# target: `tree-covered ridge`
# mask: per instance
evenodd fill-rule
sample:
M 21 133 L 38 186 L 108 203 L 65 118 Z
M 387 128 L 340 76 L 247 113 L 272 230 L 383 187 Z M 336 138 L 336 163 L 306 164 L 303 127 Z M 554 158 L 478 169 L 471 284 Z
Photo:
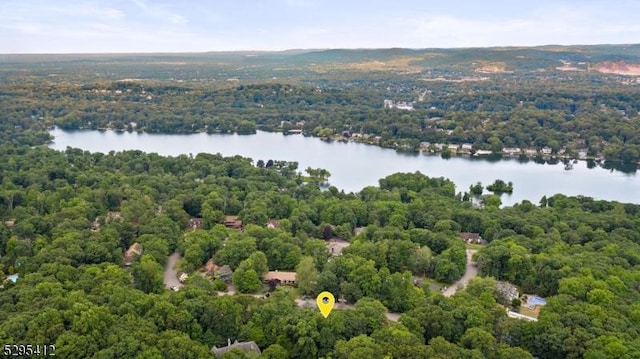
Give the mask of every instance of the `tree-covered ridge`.
M 4 145 L 0 153 L 1 192 L 0 197 L 0 261 L 3 274 L 17 272 L 21 278 L 0 290 L 0 338 L 2 343 L 56 343 L 58 355 L 71 358 L 126 358 L 130 357 L 187 358 L 211 357 L 210 346 L 225 346 L 228 339 L 253 340 L 261 347 L 265 358 L 381 358 L 388 355 L 395 358 L 493 358 L 636 357 L 640 354 L 638 304 L 640 293 L 640 206 L 557 195 L 535 204 L 526 201 L 511 208 L 476 209 L 461 200 L 452 182 L 416 174 L 396 174 L 380 180 L 380 187 L 368 187 L 355 194 L 344 194 L 333 188 L 323 192 L 313 185 L 304 185 L 291 166 L 256 167 L 246 158 L 209 155 L 166 157 L 134 151 L 102 154 L 70 149 L 64 152 Z M 325 320 L 316 310 L 296 308 L 295 293 L 278 290 L 268 299 L 216 295 L 216 285 L 194 273 L 177 293 L 163 288 L 162 269 L 168 255 L 176 249 L 184 256 L 182 265 L 187 272 L 201 266 L 210 258 L 239 272 L 238 279 L 252 292 L 249 272 L 297 269 L 299 273 L 318 273 L 315 281 L 300 289 L 312 294 L 327 289 L 355 304 L 354 310 L 336 310 Z M 414 286 L 413 277 L 453 282 L 464 272 L 464 247 L 458 232 L 478 232 L 491 243 L 477 254 L 481 273 L 519 285 L 524 292 L 546 296 L 549 303 L 535 323 L 510 319 L 499 305 L 493 279 L 475 279 L 467 289 L 448 299 L 426 285 Z M 330 236 L 337 235 L 352 242 L 340 257 L 331 259 L 322 239 L 328 227 Z M 143 245 L 143 253 L 130 268 L 122 268 L 124 251 L 136 242 Z M 237 215 L 246 223 L 244 232 L 221 227 L 225 215 Z M 387 309 L 402 313 L 399 323 L 391 323 L 384 317 Z M 190 230 L 191 217 L 202 218 L 204 229 Z M 272 217 L 281 220 L 278 229 L 264 228 Z M 351 237 L 355 227 L 367 227 L 362 235 Z M 246 357 L 239 352 L 224 357 Z
M 393 95 L 376 87 L 346 89 L 276 84 L 242 85 L 231 88 L 207 89 L 197 85 L 172 86 L 165 84 L 129 83 L 97 83 L 80 87 L 53 86 L 49 91 L 38 90 L 39 85 L 18 85 L 4 88 L 7 95 L 0 99 L 3 109 L 4 124 L 7 132 L 18 132 L 22 137 L 33 131 L 55 124 L 64 129 L 112 129 L 172 133 L 191 133 L 200 131 L 212 133 L 253 133 L 258 129 L 286 132 L 291 129 L 301 129 L 308 133 L 320 136 L 340 135 L 344 131 L 380 137 L 378 144 L 395 148 L 401 144 L 407 148 L 418 149 L 421 142 L 462 144 L 469 143 L 477 150 L 488 150 L 500 153 L 503 148 L 540 149 L 547 147 L 554 153 L 563 152 L 576 156 L 583 150 L 590 156 L 636 162 L 640 156 L 636 127 L 639 119 L 640 99 L 637 87 L 594 86 L 588 83 L 595 93 L 587 94 L 574 84 L 550 91 L 536 82 L 512 88 L 509 80 L 497 80 L 496 89 L 486 84 L 458 84 L 454 87 L 444 84 L 429 84 L 431 94 L 414 105 L 415 111 L 383 109 L 384 98 L 391 97 L 415 100 L 416 94 Z M 41 143 L 47 136 L 36 132 L 31 143 Z M 30 91 L 36 98 L 20 95 Z

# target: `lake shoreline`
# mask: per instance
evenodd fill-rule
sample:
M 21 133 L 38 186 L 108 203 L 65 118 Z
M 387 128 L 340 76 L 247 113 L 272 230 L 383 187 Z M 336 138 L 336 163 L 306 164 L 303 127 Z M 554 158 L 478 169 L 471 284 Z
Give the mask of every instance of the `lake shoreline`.
M 517 156 L 489 156 L 453 155 L 446 159 L 435 153 L 400 151 L 355 141 L 318 141 L 318 137 L 279 134 L 274 132 L 260 131 L 253 135 L 194 133 L 169 134 L 136 132 L 99 131 L 87 129 L 66 131 L 56 127 L 50 133 L 55 140 L 48 147 L 63 151 L 68 147 L 97 152 L 136 150 L 168 156 L 203 153 L 219 153 L 224 156 L 240 156 L 253 159 L 256 164 L 260 160 L 282 160 L 299 163 L 298 171 L 303 172 L 307 167 L 327 169 L 331 174 L 329 184 L 347 192 L 359 192 L 367 186 L 378 186 L 380 179 L 394 173 L 419 171 L 430 177 L 442 177 L 451 179 L 456 184 L 456 192 L 463 193 L 478 182 L 488 185 L 498 179 L 513 183 L 515 190 L 512 195 L 505 194 L 500 197 L 504 206 L 508 206 L 526 200 L 536 203 L 544 196 L 548 197 L 558 193 L 570 196 L 584 196 L 605 200 L 613 200 L 625 203 L 640 203 L 640 176 L 635 165 L 621 168 L 608 161 L 579 161 L 572 170 L 564 170 L 562 159 L 524 158 Z
M 545 160 L 588 161 L 616 163 L 623 165 L 633 165 L 640 166 L 640 161 L 636 162 L 625 162 L 617 160 L 606 159 L 603 155 L 593 156 L 594 155 L 578 156 L 569 154 L 549 153 L 541 153 L 536 149 L 523 149 L 518 153 L 503 152 L 499 153 L 481 150 L 476 151 L 472 150 L 465 150 L 461 148 L 456 151 L 447 151 L 446 147 L 442 149 L 427 149 L 422 147 L 416 148 L 408 148 L 401 145 L 386 146 L 375 140 L 365 137 L 357 137 L 353 136 L 347 137 L 336 135 L 328 137 L 317 136 L 311 133 L 300 131 L 293 132 L 293 130 L 288 132 L 278 129 L 259 128 L 254 132 L 236 132 L 208 131 L 200 129 L 193 131 L 162 132 L 158 131 L 154 132 L 141 129 L 87 128 L 80 127 L 76 129 L 59 129 L 63 131 L 92 131 L 122 133 L 131 133 L 155 135 L 190 135 L 205 134 L 209 135 L 250 136 L 255 135 L 260 132 L 271 133 L 279 133 L 285 136 L 295 136 L 300 135 L 315 138 L 325 142 L 347 142 L 358 143 L 377 147 L 385 149 L 391 149 L 402 153 L 450 156 L 486 158 L 491 159 L 493 156 L 497 160 L 510 158 L 534 160 L 539 158 Z M 535 155 L 527 151 L 536 151 Z M 50 131 L 58 127 L 49 128 Z M 50 141 L 46 144 L 49 144 L 54 141 Z M 456 146 L 463 146 L 460 143 Z

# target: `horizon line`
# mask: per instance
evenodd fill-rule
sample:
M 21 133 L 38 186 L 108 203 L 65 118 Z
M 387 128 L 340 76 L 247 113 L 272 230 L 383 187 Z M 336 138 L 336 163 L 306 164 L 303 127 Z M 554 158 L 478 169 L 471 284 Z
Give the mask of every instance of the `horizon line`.
M 174 55 L 189 54 L 193 55 L 214 54 L 239 54 L 252 53 L 263 54 L 276 53 L 299 52 L 342 51 L 364 51 L 387 50 L 409 50 L 413 51 L 434 50 L 461 50 L 484 49 L 517 49 L 555 47 L 587 47 L 610 46 L 640 46 L 640 43 L 612 43 L 590 44 L 555 44 L 554 43 L 539 45 L 507 45 L 485 46 L 421 47 L 347 47 L 325 48 L 293 48 L 274 50 L 246 49 L 242 50 L 219 50 L 197 51 L 159 51 L 137 52 L 36 52 L 14 53 L 6 53 L 0 52 L 0 56 L 57 55 Z

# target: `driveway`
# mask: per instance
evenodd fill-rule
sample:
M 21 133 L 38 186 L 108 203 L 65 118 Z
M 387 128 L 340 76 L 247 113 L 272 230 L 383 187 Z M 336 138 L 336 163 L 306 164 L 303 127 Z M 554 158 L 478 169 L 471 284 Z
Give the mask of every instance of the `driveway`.
M 169 256 L 167 263 L 164 270 L 164 283 L 166 288 L 177 287 L 175 288 L 180 288 L 184 285 L 178 280 L 178 271 L 174 268 L 177 262 L 181 257 L 178 252 L 175 252 Z
M 471 249 L 467 249 L 466 254 L 467 260 L 465 273 L 462 278 L 457 281 L 449 286 L 442 294 L 447 297 L 453 296 L 458 290 L 464 289 L 469 282 L 478 275 L 477 263 L 472 261 L 473 253 L 474 255 L 478 250 Z
M 296 298 L 296 304 L 301 308 L 317 308 L 316 299 L 309 299 L 305 300 L 300 298 Z M 352 304 L 348 304 L 340 302 L 334 305 L 334 310 L 352 310 L 356 307 Z M 391 321 L 398 322 L 400 315 L 399 313 L 386 312 L 385 315 L 387 319 Z

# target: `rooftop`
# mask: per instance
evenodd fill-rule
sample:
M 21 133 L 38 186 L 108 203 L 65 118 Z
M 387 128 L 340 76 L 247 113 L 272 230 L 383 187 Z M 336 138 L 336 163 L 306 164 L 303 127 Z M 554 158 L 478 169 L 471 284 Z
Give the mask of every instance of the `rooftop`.
M 236 340 L 232 344 L 229 339 L 227 346 L 219 348 L 215 346 L 210 350 L 218 357 L 221 357 L 225 353 L 236 348 L 246 352 L 252 351 L 261 354 L 261 351 L 257 344 L 253 341 L 245 342 L 239 342 Z

